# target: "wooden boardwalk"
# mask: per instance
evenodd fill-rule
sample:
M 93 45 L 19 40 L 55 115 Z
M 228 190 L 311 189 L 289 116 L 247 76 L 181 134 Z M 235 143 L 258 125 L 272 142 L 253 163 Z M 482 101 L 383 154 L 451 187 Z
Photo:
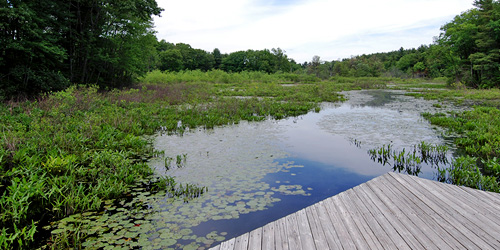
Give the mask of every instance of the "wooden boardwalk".
M 238 249 L 368 249 L 500 249 L 500 194 L 487 192 L 441 183 L 412 176 L 393 173 L 388 173 L 292 214 L 236 238 L 231 239 L 213 248 L 215 250 Z

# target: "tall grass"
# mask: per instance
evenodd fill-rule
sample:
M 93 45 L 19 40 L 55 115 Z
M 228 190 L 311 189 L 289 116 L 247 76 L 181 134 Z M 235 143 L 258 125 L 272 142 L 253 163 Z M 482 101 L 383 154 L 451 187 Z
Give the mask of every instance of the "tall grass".
M 220 70 L 215 70 L 204 72 L 199 70 L 191 71 L 169 72 L 163 72 L 156 70 L 151 72 L 139 80 L 144 83 L 165 83 L 169 84 L 173 83 L 194 82 L 225 83 L 264 83 L 279 82 L 283 83 L 302 82 L 318 82 L 321 80 L 313 76 L 288 73 L 281 73 L 271 74 L 255 71 L 245 71 L 237 73 L 230 73 Z

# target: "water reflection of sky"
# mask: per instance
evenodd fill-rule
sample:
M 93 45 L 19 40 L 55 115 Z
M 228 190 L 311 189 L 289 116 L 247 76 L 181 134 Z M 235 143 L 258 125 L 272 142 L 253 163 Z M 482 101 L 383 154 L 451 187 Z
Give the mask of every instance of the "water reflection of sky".
M 326 115 L 336 112 L 342 108 L 336 108 L 323 111 L 317 114 L 313 113 L 307 115 L 295 123 L 290 123 L 290 121 L 283 121 L 279 124 L 289 128 L 283 133 L 282 146 L 293 155 L 293 157 L 330 165 L 341 168 L 364 175 L 375 176 L 387 172 L 387 169 L 381 168 L 370 159 L 364 149 L 356 147 L 347 134 L 332 133 L 326 130 L 321 128 L 319 123 L 324 119 Z
M 398 93 L 384 92 L 380 95 L 380 91 L 362 91 L 358 92 L 351 92 L 351 100 L 339 106 L 331 105 L 318 113 L 310 113 L 301 117 L 301 119 L 291 118 L 277 123 L 285 128 L 279 144 L 295 157 L 334 166 L 362 175 L 371 176 L 377 176 L 392 170 L 372 161 L 366 152 L 370 149 L 377 148 L 383 145 L 391 144 L 397 149 L 405 148 L 409 149 L 423 141 L 433 144 L 443 144 L 444 140 L 440 137 L 440 133 L 421 117 L 420 112 L 432 112 L 432 102 L 410 98 Z M 424 168 L 422 176 L 432 178 L 434 170 L 429 168 Z M 362 143 L 356 146 L 354 142 Z M 383 97 L 383 101 L 376 99 Z

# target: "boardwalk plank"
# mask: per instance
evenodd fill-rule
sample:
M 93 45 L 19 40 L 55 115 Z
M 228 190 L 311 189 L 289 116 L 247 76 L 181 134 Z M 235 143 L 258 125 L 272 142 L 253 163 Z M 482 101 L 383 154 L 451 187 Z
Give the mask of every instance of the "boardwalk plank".
M 220 244 L 220 250 L 234 250 L 234 244 L 236 240 L 237 239 L 233 238 Z
M 289 248 L 287 232 L 286 227 L 286 220 L 285 218 L 279 219 L 275 224 L 275 242 L 276 250 L 288 250 Z
M 435 189 L 441 189 L 446 196 L 450 199 L 459 201 L 464 204 L 473 204 L 474 208 L 473 210 L 488 218 L 491 222 L 500 227 L 500 214 L 498 214 L 498 210 L 500 209 L 500 205 L 496 205 L 490 201 L 493 199 L 484 199 L 480 194 L 485 192 L 474 190 L 477 192 L 470 193 L 460 187 L 449 185 L 442 185 L 442 182 L 433 184 Z M 466 209 L 470 209 L 469 205 Z
M 262 232 L 262 249 L 275 249 L 275 221 L 264 226 Z
M 493 210 L 491 205 L 483 203 L 481 199 L 466 192 L 456 186 L 450 185 L 442 185 L 442 183 L 432 181 L 428 184 L 430 188 L 440 191 L 442 195 L 443 195 L 447 198 L 448 202 L 452 202 L 466 211 L 478 217 L 478 220 L 483 222 L 479 224 L 483 229 L 483 226 L 489 226 L 491 230 L 493 230 L 495 234 L 491 236 L 500 239 L 500 215 L 498 214 L 498 210 Z M 484 230 L 488 231 L 485 227 Z
M 357 187 L 352 190 L 356 191 L 348 198 L 353 202 L 360 212 L 360 216 L 362 216 L 370 229 L 375 235 L 378 241 L 383 247 L 385 249 L 395 249 L 396 246 L 389 235 L 387 234 L 375 218 L 375 214 L 372 214 L 371 207 L 369 208 L 365 205 L 365 201 L 361 199 L 358 194 L 360 192 L 358 191 L 359 187 Z
M 352 218 L 350 213 L 341 201 L 340 202 L 339 196 L 343 194 L 340 194 L 335 197 L 334 198 L 329 200 L 337 209 L 340 215 L 340 217 L 343 221 L 346 226 L 346 229 L 349 233 L 355 244 L 358 249 L 369 249 L 369 246 L 364 237 L 354 222 Z
M 250 232 L 249 238 L 248 249 L 251 250 L 262 249 L 262 227 L 260 227 Z
M 329 249 L 327 240 L 323 229 L 321 226 L 321 219 L 320 219 L 316 209 L 315 206 L 310 206 L 306 208 L 305 209 L 306 215 L 309 222 L 316 249 Z
M 298 225 L 298 230 L 300 235 L 300 239 L 302 247 L 302 249 L 315 249 L 314 238 L 313 240 L 312 231 L 304 208 L 296 213 L 295 212 Z
M 388 179 L 383 176 L 376 187 L 379 197 L 385 197 L 383 199 L 399 221 L 402 221 L 404 226 L 406 227 L 425 249 L 430 249 L 436 246 L 440 249 L 452 249 L 438 234 L 440 231 L 435 230 L 421 219 L 422 216 L 417 215 L 414 210 L 407 205 L 408 201 L 405 200 L 405 196 L 396 191 L 397 188 L 389 183 Z
M 389 174 L 388 179 L 392 178 L 391 182 L 398 181 L 392 185 L 399 187 L 406 194 L 409 199 L 413 200 L 415 205 L 419 208 L 422 213 L 423 218 L 427 218 L 434 221 L 438 224 L 442 226 L 452 237 L 462 245 L 462 248 L 477 249 L 478 247 L 472 240 L 467 237 L 468 230 L 457 230 L 456 226 L 459 222 L 447 215 L 447 212 L 442 211 L 442 208 L 438 206 L 427 198 L 427 196 L 431 196 L 432 194 L 423 193 L 416 191 L 413 187 L 402 180 L 398 180 L 400 177 L 400 175 Z M 405 176 L 406 180 L 409 178 Z
M 416 178 L 411 178 L 414 182 L 414 186 L 420 183 L 421 190 L 434 195 L 435 196 L 428 196 L 437 203 L 440 202 L 448 210 L 446 210 L 449 214 L 457 219 L 476 235 L 483 240 L 483 242 L 494 248 L 500 247 L 500 243 L 498 240 L 500 237 L 499 227 L 483 216 L 475 212 L 477 210 L 464 203 L 450 201 L 445 192 L 433 188 L 435 183 L 432 181 L 414 177 Z
M 377 239 L 373 232 L 369 227 L 365 221 L 359 210 L 355 205 L 348 197 L 355 195 L 353 190 L 351 190 L 341 194 L 337 196 L 339 201 L 341 202 L 348 212 L 352 221 L 353 221 L 369 248 L 370 249 L 381 249 L 383 248 Z
M 378 198 L 371 190 L 368 186 L 368 182 L 364 184 L 361 184 L 358 192 L 364 200 L 366 204 L 368 204 L 374 212 L 375 217 L 378 222 L 382 227 L 387 234 L 390 235 L 391 239 L 397 247 L 399 249 L 410 249 L 410 247 L 406 241 L 394 227 L 391 221 L 389 221 L 390 215 L 389 211 L 382 206 Z
M 341 213 L 337 210 L 336 206 L 334 205 L 332 201 L 335 198 L 333 197 L 330 198 L 324 201 L 324 205 L 332 223 L 336 229 L 336 231 L 343 248 L 346 249 L 353 249 L 357 248 L 350 234 L 347 230 L 347 226 L 346 226 L 341 217 Z
M 316 210 L 319 218 L 321 227 L 323 230 L 327 239 L 329 249 L 342 249 L 342 243 L 341 243 L 338 235 L 337 234 L 335 226 L 332 222 L 329 215 L 327 210 L 323 201 L 322 201 L 313 206 Z
M 288 245 L 290 250 L 296 250 L 301 249 L 301 243 L 300 234 L 298 229 L 298 225 L 295 213 L 285 217 L 286 227 L 288 239 Z
M 431 227 L 431 228 L 437 232 L 437 235 L 441 237 L 444 241 L 455 249 L 463 248 L 472 243 L 463 243 L 464 239 L 462 235 L 456 232 L 455 228 L 440 216 L 435 213 L 432 209 L 421 201 L 420 198 L 411 192 L 410 192 L 398 182 L 394 183 L 394 180 L 388 182 L 392 185 L 393 192 L 400 194 L 400 197 L 406 201 L 406 205 L 410 207 L 418 217 Z M 387 176 L 385 177 L 389 179 L 393 177 Z M 427 232 L 432 234 L 432 231 Z M 467 238 L 465 241 L 469 241 Z
M 492 206 L 499 207 L 500 205 L 500 194 L 486 191 L 483 191 L 466 187 L 462 186 L 460 186 L 460 189 L 463 189 L 463 191 L 470 193 L 475 196 L 478 197 L 480 197 L 492 204 Z
M 460 237 L 460 241 L 462 244 L 466 244 L 465 248 L 474 249 L 478 248 L 483 249 L 491 249 L 491 246 L 481 238 L 477 236 L 473 230 L 471 230 L 469 225 L 463 224 L 468 222 L 461 217 L 454 214 L 449 213 L 449 207 L 444 207 L 438 202 L 435 200 L 439 200 L 434 194 L 427 192 L 423 192 L 419 190 L 420 186 L 415 186 L 415 180 L 411 178 L 403 178 L 399 175 L 390 175 L 398 181 L 410 192 L 417 196 L 423 203 L 431 208 L 435 212 L 429 216 L 433 216 L 443 218 L 443 223 L 454 228 L 451 230 L 456 230 L 457 234 L 458 232 L 462 235 L 454 234 Z
M 405 221 L 401 221 L 402 217 L 395 215 L 390 206 L 391 204 L 390 200 L 385 197 L 380 191 L 377 187 L 377 185 L 381 185 L 381 180 L 379 177 L 378 182 L 367 183 L 367 185 L 374 194 L 377 200 L 373 201 L 383 212 L 389 222 L 403 239 L 410 248 L 415 249 L 422 249 L 424 248 L 421 243 L 417 240 L 413 234 L 413 232 L 409 231 L 405 225 Z
M 238 237 L 237 237 L 234 245 L 234 249 L 237 250 L 247 250 L 248 248 L 249 233 L 246 233 L 242 235 Z
M 385 176 L 379 188 L 390 197 L 397 197 L 394 201 L 403 215 L 408 217 L 414 226 L 414 230 L 416 230 L 415 235 L 426 248 L 433 248 L 431 244 L 438 247 L 440 249 L 454 249 L 464 247 L 455 240 L 449 240 L 453 237 L 449 233 L 433 220 L 428 218 L 426 214 L 420 211 L 420 208 L 415 205 L 413 200 L 408 198 L 406 193 L 403 193 L 398 186 L 393 185 Z M 419 235 L 418 231 L 422 232 Z

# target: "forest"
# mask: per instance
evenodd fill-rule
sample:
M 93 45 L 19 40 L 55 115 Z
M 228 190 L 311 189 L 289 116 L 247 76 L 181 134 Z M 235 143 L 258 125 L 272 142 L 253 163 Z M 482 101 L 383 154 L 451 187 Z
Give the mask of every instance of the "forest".
M 52 0 L 30 1 L 13 0 L 1 2 L 0 23 L 0 40 L 2 45 L 0 55 L 0 99 L 4 100 L 35 95 L 64 89 L 74 84 L 95 85 L 106 88 L 129 86 L 145 73 L 155 70 L 175 72 L 189 70 L 209 71 L 217 69 L 229 72 L 256 71 L 268 73 L 285 72 L 299 74 L 309 74 L 324 79 L 336 76 L 351 77 L 372 77 L 433 78 L 446 77 L 449 83 L 460 82 L 475 88 L 500 87 L 500 5 L 498 1 L 486 0 L 474 0 L 475 7 L 458 15 L 451 21 L 443 25 L 433 44 L 412 48 L 401 48 L 395 51 L 355 56 L 338 61 L 322 61 L 320 55 L 315 55 L 310 62 L 298 63 L 286 55 L 286 51 L 279 48 L 241 51 L 223 54 L 216 48 L 210 52 L 194 48 L 184 43 L 173 44 L 163 40 L 158 41 L 153 28 L 152 17 L 160 14 L 162 10 L 154 0 L 116 1 L 90 1 L 86 0 L 64 1 Z
M 433 43 L 415 48 L 403 48 L 326 62 L 317 54 L 308 62 L 300 63 L 287 56 L 286 51 L 280 48 L 238 51 L 225 54 L 215 47 L 212 52 L 194 48 L 185 43 L 174 44 L 156 37 L 152 19 L 163 11 L 154 0 L 6 0 L 0 4 L 0 249 L 58 249 L 81 248 L 88 235 L 111 234 L 106 225 L 90 229 L 81 227 L 81 221 L 69 216 L 84 216 L 115 207 L 117 203 L 129 199 L 138 184 L 149 193 L 164 191 L 186 202 L 208 190 L 188 183 L 178 183 L 171 177 L 157 177 L 147 162 L 161 155 L 151 143 L 156 134 L 182 134 L 190 129 L 211 129 L 217 126 L 237 124 L 241 121 L 260 121 L 293 117 L 321 110 L 321 103 L 344 101 L 341 91 L 365 89 L 394 88 L 398 90 L 422 89 L 408 94 L 436 101 L 435 107 L 445 106 L 444 101 L 459 105 L 482 106 L 461 113 L 443 114 L 422 114 L 426 119 L 452 133 L 456 146 L 464 153 L 448 168 L 439 170 L 442 181 L 499 193 L 500 163 L 500 113 L 500 2 L 492 0 L 474 0 L 474 8 L 461 13 L 442 26 Z M 116 238 L 128 247 L 141 246 L 137 237 Z M 169 159 L 181 163 L 186 156 L 178 155 Z M 128 223 L 129 228 L 138 228 L 141 223 Z M 139 209 L 147 205 L 142 203 L 128 210 Z

